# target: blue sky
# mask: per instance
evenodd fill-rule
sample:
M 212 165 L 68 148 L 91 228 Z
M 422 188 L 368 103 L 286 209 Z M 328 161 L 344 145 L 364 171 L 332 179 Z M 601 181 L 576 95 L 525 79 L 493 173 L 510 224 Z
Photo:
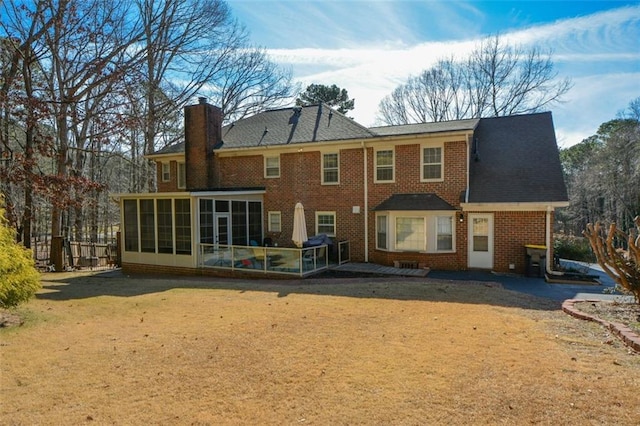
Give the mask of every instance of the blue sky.
M 561 103 L 552 107 L 559 147 L 570 146 L 593 134 L 601 123 L 613 118 L 634 99 L 640 96 L 640 1 L 448 1 L 332 0 L 316 1 L 294 0 L 227 0 L 235 16 L 247 27 L 255 44 L 265 47 L 275 62 L 292 69 L 295 80 L 305 86 L 312 83 L 334 84 L 347 89 L 356 107 L 349 115 L 365 126 L 374 125 L 379 101 L 410 76 L 418 74 L 439 59 L 453 54 L 462 57 L 487 35 L 499 33 L 505 40 L 525 46 L 538 46 L 552 49 L 554 62 L 560 78 L 570 77 L 574 86 Z

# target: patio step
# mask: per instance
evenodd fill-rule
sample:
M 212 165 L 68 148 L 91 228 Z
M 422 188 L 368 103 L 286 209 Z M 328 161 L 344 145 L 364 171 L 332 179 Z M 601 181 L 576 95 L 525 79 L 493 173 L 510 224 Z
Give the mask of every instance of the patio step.
M 429 269 L 402 268 L 398 268 L 370 263 L 365 263 L 349 262 L 335 267 L 332 269 L 336 270 L 350 272 L 354 272 L 389 275 L 400 276 L 425 277 L 429 273 Z

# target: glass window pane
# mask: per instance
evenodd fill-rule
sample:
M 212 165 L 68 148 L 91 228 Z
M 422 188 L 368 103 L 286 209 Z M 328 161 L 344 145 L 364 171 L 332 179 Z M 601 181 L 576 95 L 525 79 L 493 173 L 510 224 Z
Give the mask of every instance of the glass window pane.
M 377 247 L 381 249 L 387 249 L 387 216 L 378 216 L 376 221 L 377 225 Z
M 396 220 L 396 249 L 410 251 L 421 251 L 425 249 L 425 237 L 424 218 L 398 217 Z
M 422 163 L 423 167 L 423 179 L 440 179 L 442 176 L 442 150 L 439 146 L 435 148 L 423 148 L 423 159 Z
M 317 215 L 317 234 L 326 234 L 329 236 L 335 236 L 335 214 L 330 214 L 325 213 Z
M 265 157 L 265 172 L 267 177 L 278 177 L 280 174 L 280 160 L 279 155 L 275 157 Z
M 279 212 L 269 212 L 269 231 L 272 232 L 281 232 L 281 213 Z
M 474 218 L 472 226 L 473 228 L 473 251 L 489 252 L 489 220 L 486 218 Z
M 181 189 L 186 187 L 186 168 L 185 163 L 178 163 L 178 180 L 177 184 L 178 188 L 182 188 Z
M 473 239 L 473 251 L 478 251 L 487 252 L 489 251 L 488 242 L 488 236 L 474 236 Z
M 453 241 L 452 226 L 453 221 L 452 217 L 437 217 L 437 250 L 452 250 L 453 248 L 452 239 Z
M 323 183 L 339 183 L 338 155 L 336 152 L 331 154 L 323 154 Z

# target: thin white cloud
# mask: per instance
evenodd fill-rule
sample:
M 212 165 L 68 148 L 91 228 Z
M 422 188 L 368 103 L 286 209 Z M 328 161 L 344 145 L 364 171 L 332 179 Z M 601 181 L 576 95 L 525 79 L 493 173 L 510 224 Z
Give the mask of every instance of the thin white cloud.
M 550 47 L 554 52 L 553 60 L 562 68 L 562 77 L 574 78 L 574 87 L 567 97 L 566 102 L 553 108 L 560 144 L 572 145 L 593 133 L 602 122 L 615 117 L 615 113 L 640 94 L 640 85 L 637 71 L 640 54 L 638 43 L 640 39 L 640 6 L 620 8 L 584 16 L 502 33 L 504 41 L 530 46 Z M 336 84 L 347 89 L 351 97 L 356 99 L 356 109 L 349 114 L 364 125 L 374 125 L 379 101 L 411 75 L 415 75 L 434 64 L 437 60 L 454 54 L 462 58 L 471 51 L 480 38 L 438 42 L 425 42 L 408 45 L 395 39 L 381 40 L 375 46 L 366 41 L 363 46 L 355 47 L 352 42 L 345 42 L 349 47 L 335 49 L 317 48 L 289 49 L 272 49 L 268 51 L 276 62 L 293 67 L 295 77 L 304 85 L 313 83 Z M 620 74 L 623 64 L 630 73 Z

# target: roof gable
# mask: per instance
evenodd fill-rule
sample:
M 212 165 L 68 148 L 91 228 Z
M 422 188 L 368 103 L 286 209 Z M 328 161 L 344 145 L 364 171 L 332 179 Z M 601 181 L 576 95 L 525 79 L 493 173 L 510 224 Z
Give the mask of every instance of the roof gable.
M 477 203 L 551 202 L 568 200 L 555 135 L 551 113 L 542 113 L 481 119 L 475 132 L 470 163 L 469 202 Z

